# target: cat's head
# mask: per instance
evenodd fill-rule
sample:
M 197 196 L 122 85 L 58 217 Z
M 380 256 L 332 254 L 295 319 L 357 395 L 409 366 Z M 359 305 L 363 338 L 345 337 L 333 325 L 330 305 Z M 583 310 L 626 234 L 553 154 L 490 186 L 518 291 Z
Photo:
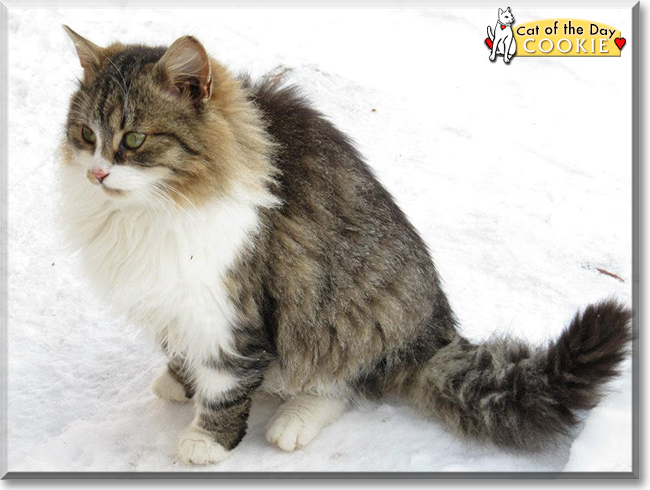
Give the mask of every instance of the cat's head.
M 515 19 L 511 11 L 510 7 L 507 7 L 507 9 L 503 10 L 499 8 L 499 21 L 503 24 L 507 25 L 511 25 L 515 23 Z
M 115 43 L 103 49 L 65 26 L 75 46 L 83 71 L 78 88 L 71 98 L 62 153 L 67 169 L 78 175 L 99 199 L 150 204 L 154 199 L 196 203 L 218 194 L 233 184 L 233 173 L 244 171 L 246 165 L 236 153 L 239 146 L 228 118 L 245 111 L 238 105 L 237 84 L 222 67 L 209 58 L 200 42 L 189 36 L 179 38 L 169 48 Z M 249 176 L 242 176 L 241 181 L 254 180 Z

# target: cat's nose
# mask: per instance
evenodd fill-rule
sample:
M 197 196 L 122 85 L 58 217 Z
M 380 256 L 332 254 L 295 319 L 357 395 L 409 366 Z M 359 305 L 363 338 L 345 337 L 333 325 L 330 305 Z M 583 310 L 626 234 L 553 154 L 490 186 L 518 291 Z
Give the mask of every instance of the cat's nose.
M 102 182 L 109 174 L 110 173 L 106 172 L 100 168 L 96 168 L 91 171 L 91 174 L 100 182 Z

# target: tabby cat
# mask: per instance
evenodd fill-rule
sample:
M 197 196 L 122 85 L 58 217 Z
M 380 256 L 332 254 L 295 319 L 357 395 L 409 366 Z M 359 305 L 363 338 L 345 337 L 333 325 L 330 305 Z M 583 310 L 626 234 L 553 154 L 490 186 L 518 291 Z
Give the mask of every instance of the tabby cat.
M 269 424 L 266 439 L 287 452 L 305 445 L 344 411 L 352 397 L 403 394 L 425 413 L 443 421 L 462 434 L 516 450 L 542 449 L 576 424 L 578 411 L 592 407 L 599 399 L 601 385 L 615 376 L 629 344 L 631 311 L 613 299 L 586 307 L 550 346 L 533 347 L 508 339 L 477 344 L 462 337 L 425 243 L 348 139 L 294 89 L 271 79 L 257 83 L 234 75 L 208 55 L 200 42 L 186 35 L 167 48 L 115 43 L 103 49 L 66 27 L 77 51 L 84 74 L 71 98 L 62 150 L 61 182 L 62 212 L 69 240 L 78 248 L 85 271 L 101 297 L 153 335 L 170 360 L 166 369 L 153 383 L 153 392 L 165 399 L 194 402 L 197 415 L 180 440 L 179 458 L 186 463 L 211 464 L 226 458 L 244 437 L 253 393 L 262 387 L 286 399 Z

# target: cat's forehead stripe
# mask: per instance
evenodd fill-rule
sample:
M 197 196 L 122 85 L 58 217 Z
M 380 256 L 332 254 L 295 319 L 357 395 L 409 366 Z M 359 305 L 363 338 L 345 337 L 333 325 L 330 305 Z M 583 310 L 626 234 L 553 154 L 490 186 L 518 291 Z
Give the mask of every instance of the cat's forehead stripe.
M 137 76 L 145 65 L 157 62 L 165 52 L 165 48 L 149 48 L 136 46 L 128 48 L 107 58 L 102 71 L 94 86 L 86 91 L 95 101 L 95 105 L 91 113 L 104 131 L 108 133 L 109 141 L 114 128 L 124 129 L 129 119 L 133 124 L 137 119 L 136 108 L 131 108 L 130 114 L 126 113 L 129 108 L 127 97 L 132 91 Z

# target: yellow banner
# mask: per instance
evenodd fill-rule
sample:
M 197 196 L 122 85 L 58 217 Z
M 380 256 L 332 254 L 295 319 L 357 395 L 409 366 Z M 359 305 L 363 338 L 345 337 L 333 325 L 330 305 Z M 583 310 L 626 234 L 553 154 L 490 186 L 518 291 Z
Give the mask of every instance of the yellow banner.
M 514 25 L 512 28 L 517 45 L 516 56 L 613 56 L 620 57 L 622 49 L 626 42 L 620 31 L 603 23 L 576 19 L 547 19 Z

